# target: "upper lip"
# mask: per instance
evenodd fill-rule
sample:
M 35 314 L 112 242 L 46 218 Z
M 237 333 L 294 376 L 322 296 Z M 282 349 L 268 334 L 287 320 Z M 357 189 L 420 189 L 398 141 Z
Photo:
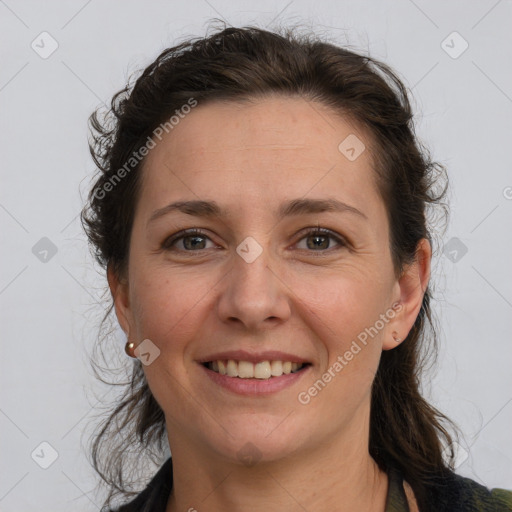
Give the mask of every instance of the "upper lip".
M 201 358 L 197 360 L 200 363 L 204 363 L 214 361 L 225 360 L 248 361 L 254 363 L 265 361 L 286 361 L 300 363 L 306 363 L 310 362 L 306 359 L 296 355 L 275 350 L 258 352 L 249 352 L 245 350 L 237 350 L 233 351 L 227 351 L 215 353 Z

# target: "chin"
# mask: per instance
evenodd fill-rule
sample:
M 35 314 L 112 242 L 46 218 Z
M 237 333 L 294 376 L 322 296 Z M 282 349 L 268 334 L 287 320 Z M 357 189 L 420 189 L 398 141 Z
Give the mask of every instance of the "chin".
M 300 436 L 310 437 L 304 428 L 300 428 L 296 422 L 291 422 L 285 427 L 286 419 L 283 423 L 283 417 L 278 418 L 274 416 L 262 415 L 248 415 L 242 418 L 232 419 L 229 423 L 229 434 L 222 429 L 216 429 L 220 438 L 217 435 L 215 439 L 209 438 L 207 441 L 215 452 L 232 462 L 248 466 L 252 466 L 259 462 L 273 462 L 286 458 L 293 454 L 301 443 Z

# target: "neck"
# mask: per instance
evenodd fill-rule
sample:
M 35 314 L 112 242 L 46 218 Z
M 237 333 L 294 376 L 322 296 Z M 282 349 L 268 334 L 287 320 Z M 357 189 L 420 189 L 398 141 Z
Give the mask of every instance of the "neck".
M 173 461 L 173 489 L 168 503 L 167 512 L 186 511 L 198 511 L 219 512 L 227 510 L 238 512 L 301 510 L 315 512 L 330 509 L 338 512 L 361 511 L 384 512 L 387 493 L 387 475 L 379 469 L 367 450 L 367 439 L 352 439 L 333 439 L 307 452 L 302 450 L 296 455 L 275 461 L 261 461 L 250 467 L 224 460 L 219 460 L 218 456 L 211 456 L 182 440 L 170 443 Z

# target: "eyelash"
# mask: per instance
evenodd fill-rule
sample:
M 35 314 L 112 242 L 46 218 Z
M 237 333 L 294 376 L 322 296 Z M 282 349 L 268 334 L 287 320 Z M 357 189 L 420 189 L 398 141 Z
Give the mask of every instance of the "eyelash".
M 329 229 L 317 226 L 313 228 L 306 228 L 306 231 L 301 231 L 302 236 L 297 243 L 308 237 L 316 235 L 327 236 L 336 241 L 339 245 L 339 247 L 316 251 L 312 250 L 307 252 L 320 254 L 321 253 L 331 252 L 331 250 L 341 249 L 343 247 L 347 246 L 347 244 L 343 237 L 339 236 Z M 171 246 L 178 241 L 190 237 L 198 236 L 203 238 L 210 239 L 207 234 L 200 229 L 196 228 L 193 228 L 181 231 L 167 238 L 162 244 L 162 249 L 169 251 L 177 250 Z M 201 252 L 207 249 L 202 249 L 195 251 L 191 250 L 179 249 L 180 252 L 192 253 L 195 252 Z

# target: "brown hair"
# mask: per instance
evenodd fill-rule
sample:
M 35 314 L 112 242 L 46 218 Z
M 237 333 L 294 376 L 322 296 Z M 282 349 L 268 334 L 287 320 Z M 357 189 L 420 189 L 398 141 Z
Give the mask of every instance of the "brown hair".
M 164 51 L 143 72 L 133 85 L 129 84 L 113 97 L 108 115 L 102 121 L 97 111 L 91 117 L 92 138 L 91 152 L 99 172 L 82 213 L 82 221 L 97 260 L 105 270 L 109 265 L 120 277 L 125 275 L 132 224 L 140 184 L 142 160 L 111 188 L 105 185 L 153 135 L 154 130 L 192 97 L 201 105 L 209 101 L 251 99 L 277 93 L 319 102 L 356 121 L 372 135 L 372 156 L 381 194 L 386 205 L 390 224 L 390 247 L 397 277 L 415 257 L 417 245 L 421 238 L 432 239 L 427 217 L 429 206 L 444 206 L 446 185 L 439 190 L 439 176 L 445 175 L 443 166 L 432 161 L 415 136 L 410 103 L 405 86 L 388 66 L 374 59 L 310 36 L 299 35 L 289 28 L 280 34 L 253 27 L 233 28 L 223 27 L 207 37 L 189 40 Z M 424 399 L 419 388 L 419 379 L 428 357 L 436 354 L 436 333 L 430 305 L 431 287 L 426 290 L 420 312 L 406 339 L 396 349 L 384 351 L 372 386 L 369 452 L 382 469 L 398 468 L 412 487 L 422 510 L 426 510 L 430 485 L 451 467 L 442 459 L 443 444 L 451 445 L 451 437 L 443 423 L 452 423 Z M 166 431 L 163 412 L 148 387 L 140 361 L 136 360 L 130 364 L 130 376 L 120 401 L 100 427 L 92 446 L 93 465 L 111 489 L 107 503 L 117 494 L 131 494 L 126 481 L 127 447 L 150 451 L 158 445 L 161 453 Z M 112 302 L 103 320 L 113 311 Z

